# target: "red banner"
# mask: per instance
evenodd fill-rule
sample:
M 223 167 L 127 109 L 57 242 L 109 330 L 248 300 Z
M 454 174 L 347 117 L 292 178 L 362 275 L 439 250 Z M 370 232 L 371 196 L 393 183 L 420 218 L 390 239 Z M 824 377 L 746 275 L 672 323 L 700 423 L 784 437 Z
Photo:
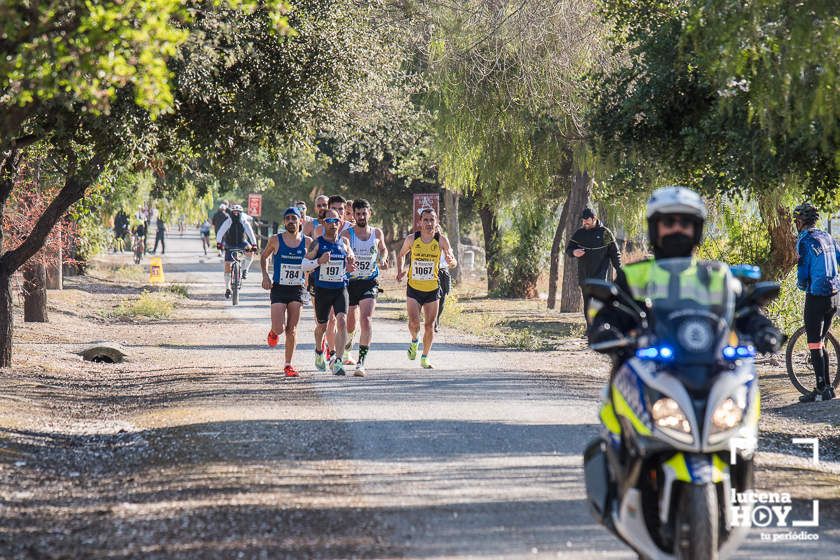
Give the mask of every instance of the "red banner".
M 252 193 L 248 195 L 247 210 L 248 215 L 255 217 L 261 217 L 262 198 L 261 194 Z
M 440 212 L 439 193 L 414 193 L 413 198 L 414 231 L 418 231 L 420 228 L 420 211 L 425 208 L 433 208 L 438 216 L 440 216 Z

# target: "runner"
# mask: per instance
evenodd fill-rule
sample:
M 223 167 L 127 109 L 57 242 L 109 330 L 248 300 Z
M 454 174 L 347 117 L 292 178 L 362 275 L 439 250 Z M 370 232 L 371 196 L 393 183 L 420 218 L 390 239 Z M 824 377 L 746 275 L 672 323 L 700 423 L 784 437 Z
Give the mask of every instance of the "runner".
M 354 217 L 355 209 L 353 200 L 346 200 L 344 207 L 344 213 L 343 217 L 344 221 L 350 223 L 354 222 Z
M 434 209 L 428 207 L 420 209 L 421 221 L 421 230 L 406 237 L 397 259 L 397 281 L 401 282 L 406 273 L 404 269 L 405 255 L 411 256 L 408 270 L 407 301 L 408 320 L 411 339 L 407 354 L 410 360 L 416 359 L 418 347 L 418 337 L 420 326 L 420 312 L 422 307 L 424 319 L 423 354 L 421 356 L 421 367 L 428 369 L 435 367 L 428 361 L 434 338 L 434 324 L 438 309 L 440 288 L 438 273 L 440 258 L 442 252 L 450 268 L 454 268 L 457 264 L 447 237 L 437 232 L 437 215 Z
M 349 298 L 349 309 L 347 317 L 347 342 L 344 348 L 344 364 L 353 364 L 350 355 L 355 334 L 357 309 L 360 316 L 361 331 L 360 335 L 358 359 L 354 376 L 364 376 L 366 372 L 364 365 L 372 337 L 372 317 L 378 292 L 379 268 L 386 269 L 388 252 L 381 229 L 371 227 L 368 222 L 372 214 L 370 203 L 363 199 L 358 199 L 353 202 L 355 225 L 342 234 L 349 242 L 356 259 L 356 268 L 349 276 L 348 292 Z
M 231 298 L 231 264 L 233 258 L 230 250 L 237 249 L 245 250 L 250 247 L 256 248 L 256 239 L 250 225 L 243 215 L 243 209 L 241 205 L 233 205 L 230 209 L 230 214 L 218 229 L 216 237 L 217 249 L 225 248 L 224 258 L 225 298 Z
M 327 231 L 312 243 L 303 262 L 303 270 L 314 270 L 315 294 L 315 310 L 317 325 L 315 331 L 315 365 L 318 370 L 325 371 L 326 365 L 323 350 L 323 343 L 331 313 L 334 313 L 337 328 L 336 343 L 339 347 L 344 348 L 346 336 L 346 316 L 348 300 L 346 273 L 355 271 L 353 253 L 347 240 L 339 237 L 338 232 L 342 222 L 337 212 L 329 210 L 323 223 Z M 346 375 L 340 355 L 333 354 L 328 363 L 333 374 L 341 376 Z
M 313 238 L 316 236 L 316 229 L 322 224 L 329 206 L 329 198 L 325 195 L 319 195 L 315 200 L 315 205 L 316 217 L 311 220 L 307 221 L 303 224 L 303 234 Z
M 299 373 L 292 364 L 296 343 L 296 332 L 305 291 L 304 277 L 301 264 L 304 256 L 311 243 L 311 238 L 303 236 L 300 231 L 301 214 L 297 207 L 290 207 L 284 213 L 284 221 L 285 231 L 271 237 L 261 255 L 262 287 L 270 292 L 272 326 L 267 337 L 267 342 L 270 347 L 278 345 L 279 335 L 285 333 L 285 361 L 284 372 L 287 377 L 297 377 Z M 273 261 L 273 277 L 269 276 L 267 265 L 269 256 Z

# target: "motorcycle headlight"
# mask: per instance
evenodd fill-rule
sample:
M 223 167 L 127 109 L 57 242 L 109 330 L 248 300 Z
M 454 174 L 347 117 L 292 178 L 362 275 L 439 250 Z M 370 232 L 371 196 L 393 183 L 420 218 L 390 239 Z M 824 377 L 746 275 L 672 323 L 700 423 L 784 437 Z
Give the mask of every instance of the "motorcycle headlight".
M 661 430 L 670 436 L 680 441 L 687 443 L 692 443 L 694 438 L 691 433 L 691 426 L 687 417 L 677 402 L 673 398 L 665 397 L 656 401 L 652 408 L 652 418 L 656 426 Z
M 740 425 L 744 415 L 744 410 L 742 406 L 737 403 L 733 397 L 729 397 L 721 402 L 716 408 L 712 415 L 712 433 L 729 431 Z

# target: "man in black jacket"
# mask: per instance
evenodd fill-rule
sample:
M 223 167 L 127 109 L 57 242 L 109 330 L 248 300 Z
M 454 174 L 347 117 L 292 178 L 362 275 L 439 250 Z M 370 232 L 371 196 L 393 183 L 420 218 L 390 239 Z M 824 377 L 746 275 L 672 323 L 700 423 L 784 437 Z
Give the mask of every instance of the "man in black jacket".
M 578 279 L 581 289 L 587 279 L 599 279 L 606 280 L 610 279 L 610 264 L 617 272 L 621 266 L 621 255 L 613 234 L 597 219 L 593 209 L 585 208 L 581 214 L 582 226 L 572 236 L 566 248 L 566 255 L 577 258 L 578 264 Z M 587 307 L 586 298 L 584 298 L 584 314 L 586 318 Z

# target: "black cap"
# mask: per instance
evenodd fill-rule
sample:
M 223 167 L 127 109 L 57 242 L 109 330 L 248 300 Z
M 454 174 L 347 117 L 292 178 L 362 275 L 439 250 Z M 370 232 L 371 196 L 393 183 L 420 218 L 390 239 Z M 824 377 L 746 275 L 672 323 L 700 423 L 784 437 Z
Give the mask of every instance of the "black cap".
M 581 219 L 584 219 L 595 218 L 596 216 L 594 212 L 591 208 L 584 208 L 581 213 Z

